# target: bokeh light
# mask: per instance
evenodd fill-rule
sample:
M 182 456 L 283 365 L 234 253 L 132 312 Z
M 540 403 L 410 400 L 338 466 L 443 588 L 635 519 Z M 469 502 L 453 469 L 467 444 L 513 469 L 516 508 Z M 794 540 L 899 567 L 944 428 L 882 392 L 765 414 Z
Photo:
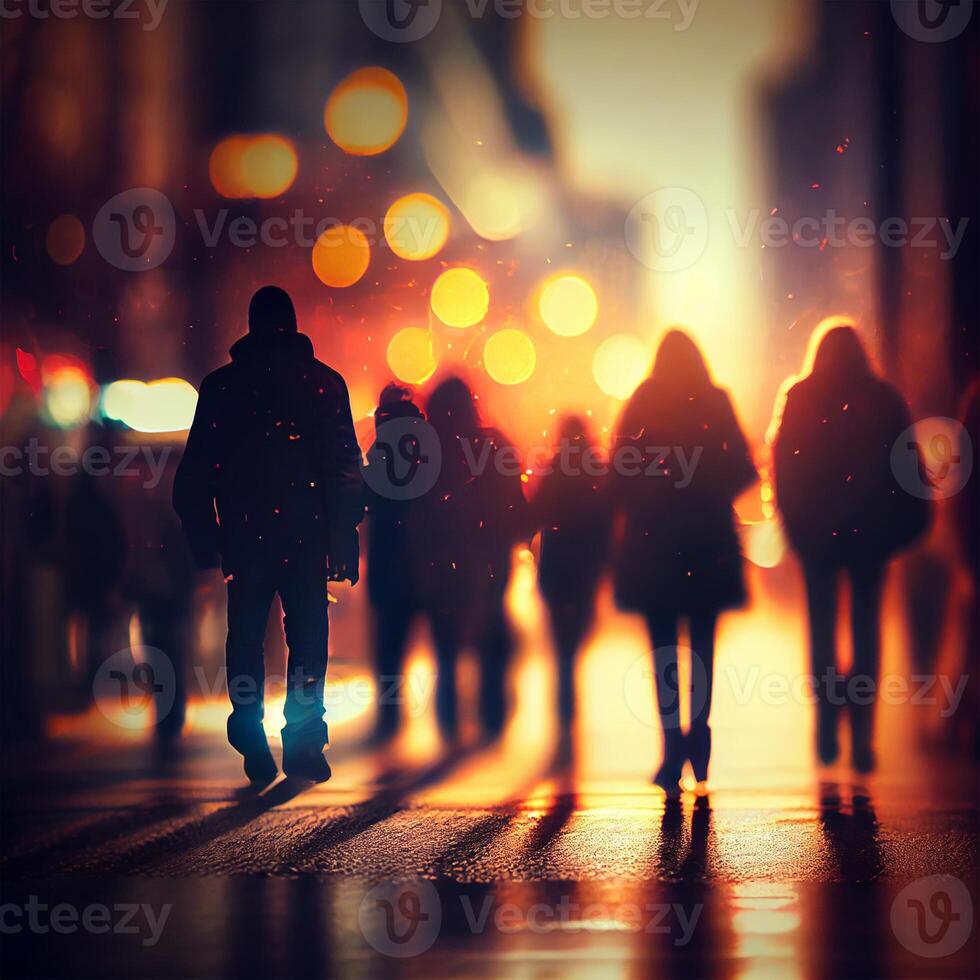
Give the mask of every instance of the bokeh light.
M 548 281 L 541 292 L 538 307 L 541 318 L 549 329 L 559 336 L 572 337 L 581 335 L 588 331 L 595 322 L 598 314 L 598 301 L 592 286 L 582 277 L 575 275 L 560 275 Z
M 526 168 L 481 170 L 467 180 L 462 198 L 458 203 L 465 216 L 477 234 L 490 241 L 500 241 L 515 237 L 535 224 L 542 210 L 542 192 L 536 175 Z
M 298 168 L 297 155 L 291 143 L 282 137 L 271 134 L 256 137 L 249 141 L 241 156 L 241 168 L 244 183 L 251 196 L 258 198 L 272 198 L 283 194 L 294 182 Z
M 521 330 L 513 328 L 506 328 L 495 333 L 488 339 L 484 348 L 483 360 L 487 373 L 494 381 L 504 385 L 514 385 L 522 383 L 530 378 L 536 366 L 536 351 L 531 338 Z
M 368 267 L 371 253 L 368 241 L 364 234 L 354 226 L 346 225 L 334 225 L 324 231 L 319 237 L 312 251 L 312 263 L 315 274 L 325 285 L 341 288 L 351 286 L 363 277 Z
M 220 141 L 212 151 L 209 162 L 209 175 L 212 185 L 219 194 L 227 198 L 242 198 L 248 196 L 248 189 L 245 181 L 242 163 L 243 156 L 249 144 L 249 138 L 242 136 L 232 136 Z
M 383 224 L 385 237 L 392 251 L 401 258 L 414 261 L 423 261 L 436 255 L 446 243 L 450 230 L 450 217 L 448 209 L 441 201 L 426 193 L 413 193 L 404 196 L 395 201 L 387 211 Z
M 45 242 L 47 251 L 51 259 L 57 264 L 66 266 L 74 263 L 80 256 L 84 249 L 86 238 L 84 227 L 79 219 L 73 214 L 63 214 L 54 220 L 48 228 Z
M 131 429 L 145 433 L 175 432 L 189 429 L 197 406 L 198 394 L 195 388 L 187 381 L 177 378 L 163 378 L 148 383 L 126 379 L 113 382 L 104 388 L 101 406 L 102 414 L 108 418 L 119 421 Z
M 44 413 L 48 420 L 57 427 L 65 429 L 75 427 L 85 422 L 90 418 L 92 406 L 91 396 L 92 392 L 90 379 L 84 368 L 71 364 L 62 364 L 49 369 L 45 365 L 43 403 Z
M 284 193 L 294 182 L 298 169 L 298 158 L 293 144 L 283 137 L 275 134 L 264 134 L 256 136 L 237 135 L 221 140 L 212 152 L 209 163 L 209 175 L 216 192 L 227 198 L 272 198 Z
M 408 114 L 407 94 L 401 82 L 391 71 L 378 67 L 366 67 L 353 72 L 338 84 L 329 97 L 324 112 L 325 127 L 330 138 L 347 153 L 360 156 L 380 154 L 392 146 L 400 137 L 406 126 Z
M 386 354 L 389 367 L 398 379 L 409 384 L 421 384 L 431 378 L 437 367 L 437 359 L 434 352 L 432 334 L 428 329 L 417 327 L 408 327 L 402 329 L 395 334 L 388 345 Z
M 467 328 L 480 322 L 487 313 L 489 306 L 489 289 L 486 282 L 472 269 L 465 267 L 459 267 L 446 270 L 440 275 L 432 287 L 431 296 L 431 308 L 438 318 L 447 325 L 460 328 Z
M 646 348 L 635 336 L 627 334 L 617 334 L 606 339 L 598 347 L 593 358 L 593 376 L 600 389 L 606 394 L 622 400 L 628 399 L 647 374 L 649 366 L 649 354 Z

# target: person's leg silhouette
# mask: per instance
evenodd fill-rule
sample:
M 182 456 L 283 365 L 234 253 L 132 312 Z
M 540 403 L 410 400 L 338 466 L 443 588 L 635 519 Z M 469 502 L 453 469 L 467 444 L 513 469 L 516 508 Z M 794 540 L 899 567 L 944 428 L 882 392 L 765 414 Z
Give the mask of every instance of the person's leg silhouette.
M 400 707 L 409 691 L 403 675 L 405 654 L 413 613 L 409 605 L 401 602 L 390 602 L 379 605 L 375 610 L 376 669 L 378 677 L 378 694 L 377 713 L 373 739 L 380 741 L 390 738 L 397 732 L 400 716 Z
M 275 584 L 270 575 L 262 572 L 236 574 L 228 583 L 228 631 L 226 645 L 227 682 L 232 711 L 227 723 L 227 733 L 230 744 L 245 757 L 245 772 L 253 782 L 268 782 L 276 776 L 277 768 L 269 750 L 262 723 L 264 715 L 264 663 L 263 642 L 271 604 L 276 592 Z
M 664 759 L 653 781 L 671 794 L 677 791 L 684 761 L 684 737 L 681 729 L 680 700 L 677 665 L 677 643 L 678 635 L 676 619 L 669 616 L 651 615 L 646 618 L 653 651 L 655 682 L 655 691 L 664 744 Z
M 479 643 L 481 670 L 480 697 L 481 717 L 486 735 L 492 738 L 499 736 L 503 729 L 506 716 L 506 673 L 510 658 L 512 639 L 502 601 L 494 605 Z
M 817 731 L 817 753 L 821 762 L 827 766 L 835 761 L 839 752 L 838 733 L 839 702 L 843 689 L 836 663 L 837 571 L 830 566 L 811 562 L 804 567 L 807 596 L 811 669 L 816 689 Z
M 430 618 L 437 663 L 436 694 L 436 711 L 439 728 L 444 739 L 451 743 L 456 741 L 458 734 L 458 715 L 456 689 L 456 665 L 459 649 L 459 628 L 454 615 L 446 612 L 434 612 Z
M 852 682 L 849 686 L 849 708 L 852 736 L 852 762 L 859 772 L 871 772 L 875 763 L 872 744 L 880 659 L 880 606 L 883 571 L 881 564 L 858 566 L 851 570 L 851 621 L 853 652 Z
M 690 623 L 691 655 L 691 724 L 687 739 L 687 754 L 692 766 L 696 780 L 703 783 L 707 778 L 711 749 L 711 730 L 709 724 L 713 687 L 714 652 L 716 627 L 716 614 L 693 616 Z
M 284 613 L 284 627 L 288 652 L 286 695 L 284 714 L 286 724 L 282 731 L 284 770 L 289 775 L 321 781 L 329 778 L 330 770 L 322 754 L 328 735 L 323 703 L 328 647 L 328 603 L 325 577 L 298 570 L 280 576 L 279 591 Z

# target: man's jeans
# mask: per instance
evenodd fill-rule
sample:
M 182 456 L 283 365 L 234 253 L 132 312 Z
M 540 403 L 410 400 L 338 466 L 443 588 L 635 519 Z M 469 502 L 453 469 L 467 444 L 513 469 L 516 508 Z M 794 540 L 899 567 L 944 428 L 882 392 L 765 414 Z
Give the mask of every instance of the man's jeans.
M 228 583 L 228 632 L 226 650 L 229 695 L 232 702 L 232 713 L 228 720 L 228 738 L 233 747 L 244 754 L 260 741 L 264 744 L 263 721 L 264 667 L 263 643 L 271 604 L 278 592 L 284 611 L 284 625 L 288 652 L 285 712 L 284 745 L 302 745 L 322 749 L 327 740 L 323 701 L 328 639 L 328 605 L 325 572 L 260 568 L 235 573 Z

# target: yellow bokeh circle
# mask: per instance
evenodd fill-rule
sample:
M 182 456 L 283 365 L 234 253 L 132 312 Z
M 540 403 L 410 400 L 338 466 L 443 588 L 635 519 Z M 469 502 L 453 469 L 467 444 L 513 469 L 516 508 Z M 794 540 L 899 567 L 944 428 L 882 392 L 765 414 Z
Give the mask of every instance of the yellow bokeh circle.
M 423 261 L 436 255 L 446 243 L 450 230 L 450 215 L 445 205 L 433 196 L 422 192 L 405 195 L 394 202 L 385 215 L 383 225 L 385 238 L 393 252 L 401 258 L 414 261 Z
M 325 285 L 342 288 L 350 286 L 359 281 L 366 271 L 370 261 L 370 248 L 367 238 L 358 228 L 350 225 L 335 225 L 322 232 L 312 250 L 312 263 L 315 274 Z
M 453 327 L 466 328 L 479 323 L 486 315 L 489 305 L 489 289 L 487 283 L 472 269 L 465 267 L 458 267 L 447 270 L 440 275 L 432 287 L 430 303 L 432 310 L 443 323 Z
M 485 344 L 483 358 L 486 371 L 493 380 L 504 385 L 516 385 L 527 381 L 533 373 L 536 363 L 536 353 L 534 345 L 530 337 L 519 329 L 507 328 L 497 332 L 490 337 Z
M 649 355 L 645 346 L 634 336 L 627 334 L 616 334 L 603 341 L 596 350 L 593 359 L 593 376 L 600 389 L 608 395 L 623 400 L 628 399 L 647 374 L 649 365 Z
M 541 318 L 549 329 L 559 336 L 574 337 L 585 333 L 594 325 L 598 314 L 598 301 L 592 286 L 582 277 L 575 275 L 561 275 L 550 280 L 545 284 L 539 299 L 538 308 Z
M 385 151 L 398 140 L 406 126 L 408 114 L 407 94 L 400 80 L 391 71 L 378 67 L 366 67 L 353 72 L 339 83 L 329 97 L 324 112 L 324 124 L 330 138 L 347 153 L 359 156 L 374 155 Z
M 409 384 L 422 384 L 434 375 L 437 365 L 437 359 L 434 352 L 432 334 L 428 329 L 416 327 L 408 327 L 400 330 L 392 338 L 387 347 L 386 356 L 389 367 L 398 379 Z

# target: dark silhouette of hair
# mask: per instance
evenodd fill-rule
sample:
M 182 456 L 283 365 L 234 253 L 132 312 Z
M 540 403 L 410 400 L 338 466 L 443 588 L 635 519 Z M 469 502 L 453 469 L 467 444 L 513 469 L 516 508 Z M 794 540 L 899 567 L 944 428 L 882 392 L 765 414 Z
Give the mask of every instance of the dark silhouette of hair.
M 441 382 L 432 392 L 427 403 L 427 413 L 430 422 L 440 435 L 451 436 L 473 436 L 480 430 L 480 421 L 472 392 L 465 382 L 458 377 L 452 376 Z
M 412 417 L 421 418 L 423 413 L 413 401 L 414 394 L 411 388 L 390 381 L 382 390 L 379 396 L 378 407 L 374 414 L 376 430 L 387 421 L 396 418 Z
M 250 302 L 248 315 L 249 333 L 257 337 L 269 338 L 279 334 L 296 333 L 298 328 L 295 311 L 291 298 L 283 289 L 271 285 L 260 288 L 253 296 Z
M 839 385 L 845 385 L 865 379 L 872 373 L 870 362 L 860 337 L 851 325 L 840 325 L 832 328 L 815 340 L 816 345 L 813 352 L 810 376 L 819 381 L 833 382 Z
M 585 419 L 576 415 L 564 416 L 561 422 L 558 435 L 560 442 L 584 442 L 591 441 L 591 431 Z
M 661 341 L 656 354 L 651 376 L 657 383 L 674 391 L 698 392 L 713 387 L 710 373 L 701 350 L 693 339 L 685 332 L 679 329 L 671 329 Z

